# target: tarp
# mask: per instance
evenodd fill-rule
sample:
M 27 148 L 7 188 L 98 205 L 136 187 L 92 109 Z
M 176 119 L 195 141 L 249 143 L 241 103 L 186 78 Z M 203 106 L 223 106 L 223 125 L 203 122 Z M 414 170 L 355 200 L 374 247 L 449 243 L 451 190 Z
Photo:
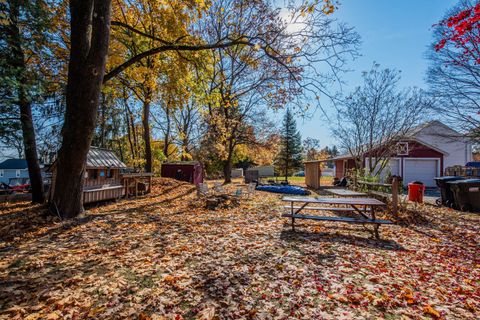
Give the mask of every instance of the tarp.
M 268 185 L 263 185 L 261 186 L 257 186 L 256 190 L 277 193 L 289 194 L 298 195 L 309 195 L 310 191 L 304 189 L 304 188 L 297 186 L 292 186 L 288 185 L 284 186 Z
M 480 162 L 468 162 L 466 165 L 466 167 L 471 167 L 480 168 Z

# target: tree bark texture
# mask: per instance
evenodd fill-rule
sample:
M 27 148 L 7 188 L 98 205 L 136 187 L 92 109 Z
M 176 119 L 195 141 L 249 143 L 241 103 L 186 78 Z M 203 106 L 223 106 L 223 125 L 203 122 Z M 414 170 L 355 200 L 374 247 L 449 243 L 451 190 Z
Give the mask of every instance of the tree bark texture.
M 64 125 L 62 131 L 63 139 L 56 164 L 55 187 L 53 198 L 50 205 L 52 210 L 59 214 L 63 218 L 73 218 L 83 212 L 83 192 L 85 164 L 94 133 L 101 89 L 104 75 L 109 41 L 111 14 L 111 0 L 70 0 L 71 26 L 71 44 L 66 95 L 66 109 Z
M 12 0 L 10 3 L 10 24 L 8 30 L 7 40 L 12 54 L 9 56 L 10 60 L 9 63 L 12 67 L 17 69 L 16 76 L 18 83 L 18 99 L 17 103 L 19 107 L 25 158 L 27 163 L 32 193 L 32 203 L 44 203 L 44 192 L 43 181 L 37 151 L 35 131 L 33 120 L 31 101 L 28 95 L 28 91 L 26 87 L 28 84 L 27 67 L 25 61 L 25 55 L 23 49 L 23 45 L 18 22 L 20 14 L 20 4 L 18 0 Z
M 143 117 L 142 121 L 143 125 L 144 140 L 145 146 L 145 171 L 148 172 L 152 172 L 152 153 L 151 144 L 150 125 L 149 121 L 150 113 L 150 100 L 146 99 L 143 105 Z

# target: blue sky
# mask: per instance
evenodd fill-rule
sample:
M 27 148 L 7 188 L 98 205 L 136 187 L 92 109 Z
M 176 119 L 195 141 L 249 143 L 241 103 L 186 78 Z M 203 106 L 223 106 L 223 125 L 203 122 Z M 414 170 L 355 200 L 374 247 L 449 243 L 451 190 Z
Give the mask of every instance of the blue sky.
M 446 11 L 456 4 L 457 0 L 341 0 L 338 10 L 334 13 L 334 17 L 354 27 L 363 40 L 360 50 L 361 57 L 349 63 L 348 67 L 353 71 L 346 74 L 342 77 L 348 84 L 343 88 L 347 93 L 361 83 L 361 72 L 369 70 L 375 61 L 383 67 L 394 68 L 402 72 L 401 86 L 415 86 L 423 88 L 427 87 L 424 80 L 428 63 L 424 56 L 432 38 L 432 25 L 442 19 Z M 319 139 L 322 146 L 335 144 L 335 140 L 331 137 L 329 125 L 321 111 L 317 111 L 311 120 L 297 120 L 297 124 L 303 138 L 310 137 Z M 332 111 L 330 107 L 326 105 L 325 110 L 329 115 Z
M 362 44 L 360 50 L 362 56 L 350 62 L 348 66 L 352 71 L 342 77 L 348 83 L 343 88 L 347 93 L 361 83 L 361 72 L 370 69 L 374 61 L 378 63 L 383 67 L 394 68 L 402 71 L 401 86 L 416 86 L 426 88 L 424 80 L 427 62 L 424 56 L 432 37 L 430 28 L 443 17 L 446 11 L 456 4 L 458 0 L 341 0 L 338 10 L 332 15 L 337 19 L 355 28 L 362 38 Z M 319 139 L 322 146 L 335 144 L 335 140 L 331 137 L 329 125 L 321 111 L 317 111 L 310 120 L 298 119 L 297 124 L 304 138 L 311 137 Z M 324 108 L 327 114 L 332 114 L 333 110 L 325 103 Z M 6 150 L 0 150 L 0 160 Z M 278 118 L 282 118 L 283 114 L 277 114 Z

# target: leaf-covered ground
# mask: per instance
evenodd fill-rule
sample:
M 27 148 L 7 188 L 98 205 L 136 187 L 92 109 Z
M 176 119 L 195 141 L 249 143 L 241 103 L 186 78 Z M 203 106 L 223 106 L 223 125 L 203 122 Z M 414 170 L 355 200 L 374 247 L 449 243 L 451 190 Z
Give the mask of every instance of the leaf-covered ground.
M 156 179 L 152 195 L 135 200 L 118 202 L 90 209 L 83 218 L 65 224 L 53 218 L 44 219 L 39 216 L 43 209 L 24 202 L 0 206 L 0 319 L 256 319 L 402 319 L 415 318 L 478 319 L 480 315 L 480 215 L 463 213 L 427 206 L 404 217 L 401 225 L 381 227 L 382 241 L 374 240 L 362 226 L 299 220 L 297 232 L 292 233 L 287 219 L 281 217 L 280 196 L 259 192 L 251 200 L 243 199 L 241 207 L 207 212 L 197 199 L 194 186 L 167 179 Z

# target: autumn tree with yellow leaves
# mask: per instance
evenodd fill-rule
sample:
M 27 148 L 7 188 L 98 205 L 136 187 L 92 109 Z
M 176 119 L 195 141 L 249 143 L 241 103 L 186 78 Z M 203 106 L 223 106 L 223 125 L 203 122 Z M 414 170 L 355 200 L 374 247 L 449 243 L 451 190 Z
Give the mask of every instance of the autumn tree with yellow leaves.
M 234 1 L 235 8 L 243 8 L 253 14 L 238 22 L 249 27 L 240 28 L 227 28 L 224 32 L 216 33 L 208 27 L 209 10 L 219 3 L 208 3 L 201 1 L 130 1 L 70 0 L 70 49 L 65 118 L 62 137 L 62 145 L 58 154 L 55 186 L 57 190 L 51 202 L 51 208 L 64 218 L 77 216 L 83 209 L 81 202 L 84 164 L 96 127 L 101 88 L 117 77 L 126 75 L 139 67 L 135 76 L 147 86 L 142 93 L 144 99 L 143 118 L 144 134 L 148 134 L 150 114 L 148 107 L 156 93 L 154 81 L 162 77 L 163 72 L 158 61 L 172 55 L 180 59 L 190 60 L 185 53 L 216 50 L 239 50 L 247 47 L 260 53 L 262 59 L 283 70 L 283 76 L 289 79 L 283 84 L 271 84 L 278 89 L 266 98 L 282 102 L 275 106 L 280 108 L 284 102 L 304 107 L 319 102 L 315 98 L 322 94 L 328 94 L 328 83 L 334 80 L 342 69 L 347 57 L 355 54 L 358 37 L 351 29 L 330 19 L 328 15 L 332 9 L 330 2 L 308 1 L 297 6 L 290 5 L 286 19 L 270 2 L 254 0 Z M 327 63 L 331 71 L 319 73 L 314 63 Z M 227 13 L 226 6 L 219 7 L 217 14 Z M 230 96 L 230 103 L 237 103 Z

